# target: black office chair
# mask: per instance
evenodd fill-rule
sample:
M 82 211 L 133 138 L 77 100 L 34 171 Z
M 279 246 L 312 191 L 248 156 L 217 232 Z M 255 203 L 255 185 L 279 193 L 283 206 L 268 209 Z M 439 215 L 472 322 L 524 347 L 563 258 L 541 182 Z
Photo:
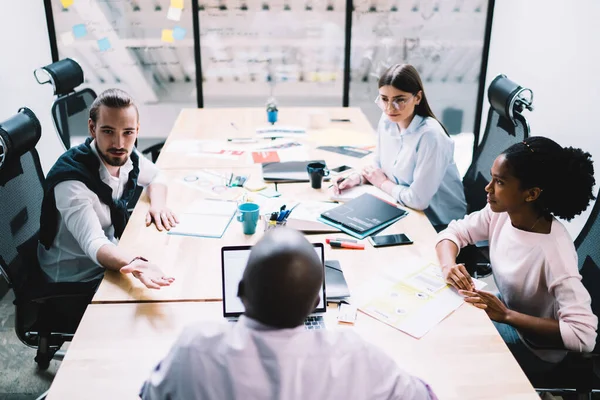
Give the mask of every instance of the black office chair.
M 48 368 L 50 361 L 64 342 L 71 339 L 87 305 L 90 302 L 98 282 L 82 283 L 48 283 L 38 264 L 37 252 L 44 177 L 35 146 L 41 136 L 41 126 L 35 114 L 27 108 L 22 108 L 16 115 L 0 124 L 0 216 L 0 273 L 7 281 L 15 296 L 15 330 L 18 337 L 25 344 L 38 350 L 35 360 L 41 370 Z
M 597 336 L 595 347 L 591 353 L 569 352 L 564 360 L 552 373 L 542 377 L 534 377 L 531 383 L 541 391 L 546 391 L 554 393 L 576 393 L 578 399 L 591 399 L 592 393 L 600 393 L 600 343 L 600 336 Z M 574 243 L 577 250 L 579 267 L 582 278 L 582 282 L 590 294 L 592 301 L 591 305 L 593 313 L 600 318 L 600 201 L 596 200 L 590 216 Z
M 141 151 L 141 153 L 145 155 L 146 156 L 150 155 L 150 158 L 155 164 L 165 143 L 164 141 L 161 142 L 157 143 Z
M 515 143 L 521 142 L 529 136 L 530 129 L 526 119 L 521 115 L 524 109 L 533 110 L 532 104 L 533 94 L 531 90 L 518 85 L 510 80 L 504 75 L 498 75 L 491 83 L 488 89 L 488 98 L 490 105 L 485 131 L 482 139 L 475 151 L 472 162 L 463 179 L 463 183 L 467 202 L 468 213 L 482 209 L 486 204 L 486 196 L 485 187 L 491 179 L 490 170 L 495 158 L 503 151 Z M 529 99 L 525 96 L 529 92 Z
M 490 105 L 485 131 L 482 139 L 475 151 L 472 162 L 463 179 L 463 183 L 467 205 L 467 213 L 481 210 L 487 204 L 485 188 L 491 179 L 490 169 L 496 157 L 503 151 L 515 143 L 521 142 L 529 136 L 530 129 L 526 119 L 521 115 L 524 109 L 532 110 L 533 92 L 513 82 L 504 75 L 498 75 L 491 83 L 488 89 L 488 98 Z M 463 263 L 471 275 L 479 277 L 490 274 L 488 247 L 481 246 L 467 246 L 461 250 L 457 261 Z
M 89 110 L 97 95 L 92 89 L 86 88 L 76 91 L 75 88 L 84 82 L 84 74 L 80 65 L 72 59 L 67 58 L 38 69 L 34 70 L 34 75 L 38 83 L 42 84 L 49 83 L 53 85 L 56 97 L 51 109 L 51 112 L 56 129 L 66 149 L 71 148 L 71 137 L 76 136 L 83 137 L 88 136 L 88 126 Z

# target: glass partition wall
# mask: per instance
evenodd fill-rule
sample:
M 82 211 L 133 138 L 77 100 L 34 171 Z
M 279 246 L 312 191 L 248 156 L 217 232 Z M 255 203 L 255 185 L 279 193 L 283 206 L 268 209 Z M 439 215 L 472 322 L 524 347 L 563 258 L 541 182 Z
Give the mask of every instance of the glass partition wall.
M 476 113 L 489 0 L 252 0 L 46 0 L 50 5 L 49 22 L 51 37 L 58 49 L 57 59 L 72 57 L 82 65 L 88 86 L 99 92 L 109 87 L 118 87 L 130 92 L 140 104 L 142 137 L 166 137 L 181 107 L 222 107 L 263 106 L 273 96 L 280 106 L 342 106 L 346 89 L 350 106 L 360 107 L 375 126 L 381 111 L 372 103 L 377 94 L 377 79 L 386 68 L 395 63 L 411 63 L 420 71 L 432 109 L 451 133 L 473 132 Z M 346 61 L 350 67 L 347 85 L 344 81 Z M 346 37 L 351 38 L 350 51 L 346 54 Z
M 376 124 L 382 112 L 373 102 L 378 93 L 377 80 L 388 67 L 397 63 L 408 63 L 414 65 L 421 76 L 430 105 L 438 118 L 451 134 L 463 132 L 473 132 L 478 95 L 488 4 L 487 0 L 420 1 L 416 0 L 372 0 L 356 2 L 352 20 L 350 105 L 359 106 L 365 112 L 372 124 Z
M 268 98 L 274 97 L 280 106 L 340 106 L 343 89 L 345 14 L 345 0 L 327 1 L 305 1 L 283 0 L 268 1 L 244 0 L 227 1 L 217 0 L 199 0 L 199 29 L 203 83 L 204 107 L 264 106 Z

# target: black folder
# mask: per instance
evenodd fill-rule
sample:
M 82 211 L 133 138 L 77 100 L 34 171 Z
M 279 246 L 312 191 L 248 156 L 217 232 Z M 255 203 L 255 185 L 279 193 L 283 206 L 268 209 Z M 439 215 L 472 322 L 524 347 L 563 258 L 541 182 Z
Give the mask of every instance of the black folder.
M 349 230 L 360 234 L 364 234 L 368 232 L 374 232 L 394 222 L 408 214 L 405 210 L 399 208 L 371 194 L 365 193 L 360 196 L 321 214 L 322 218 Z
M 325 164 L 325 161 L 321 160 L 311 160 L 309 161 L 300 161 L 278 162 L 262 163 L 263 179 L 269 182 L 309 182 L 309 176 L 307 170 L 307 164 L 318 162 Z M 324 180 L 329 180 L 329 177 L 325 177 Z

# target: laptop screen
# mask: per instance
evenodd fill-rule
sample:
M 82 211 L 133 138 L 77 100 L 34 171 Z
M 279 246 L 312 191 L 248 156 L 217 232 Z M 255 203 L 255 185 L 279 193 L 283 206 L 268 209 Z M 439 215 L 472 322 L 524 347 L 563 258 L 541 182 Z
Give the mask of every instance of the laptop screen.
M 222 273 L 223 308 L 225 317 L 235 317 L 241 315 L 245 310 L 240 298 L 237 297 L 238 285 L 242 278 L 250 253 L 252 246 L 232 246 L 230 247 L 223 247 L 221 251 Z M 325 294 L 325 279 L 323 279 L 322 292 L 320 296 L 320 300 L 315 312 L 326 312 Z M 322 243 L 312 244 L 323 265 L 324 253 L 324 248 Z

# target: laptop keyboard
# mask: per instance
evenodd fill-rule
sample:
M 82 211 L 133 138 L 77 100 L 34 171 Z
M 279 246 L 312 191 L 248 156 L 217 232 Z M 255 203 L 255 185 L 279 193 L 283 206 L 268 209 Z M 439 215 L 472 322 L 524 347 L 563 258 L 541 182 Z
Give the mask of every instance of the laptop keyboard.
M 324 320 L 322 316 L 310 316 L 305 319 L 304 326 L 305 324 L 305 329 L 309 330 L 320 329 L 325 329 L 325 325 Z
M 306 330 L 325 329 L 325 324 L 324 320 L 322 316 L 310 316 L 305 319 L 304 325 Z M 228 317 L 227 322 L 233 323 L 237 323 L 239 319 L 235 318 L 229 318 Z

